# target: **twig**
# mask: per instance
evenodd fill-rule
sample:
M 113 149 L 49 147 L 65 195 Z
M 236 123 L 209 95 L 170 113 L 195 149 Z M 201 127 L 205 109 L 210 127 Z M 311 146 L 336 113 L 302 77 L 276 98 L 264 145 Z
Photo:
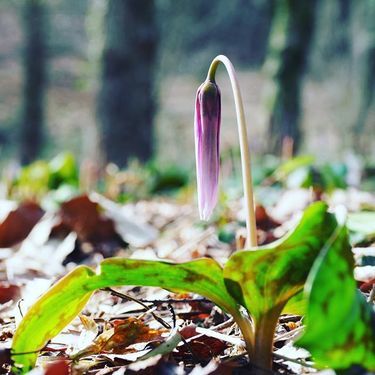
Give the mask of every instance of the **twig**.
M 146 309 L 146 311 L 150 313 L 156 321 L 157 321 L 164 327 L 170 329 L 172 328 L 171 325 L 161 318 L 156 315 L 152 310 L 151 312 L 152 309 L 144 303 L 130 296 L 119 292 L 108 287 L 101 289 L 101 290 L 109 292 L 113 295 L 118 297 L 126 301 L 132 301 L 142 306 Z
M 301 316 L 299 315 L 288 315 L 286 316 L 281 316 L 279 319 L 279 323 L 296 322 L 297 322 L 301 320 Z
M 169 302 L 168 304 L 168 308 L 172 315 L 173 328 L 176 328 L 176 314 L 173 307 Z
M 24 317 L 21 307 L 21 303 L 25 300 L 24 299 L 20 299 L 17 304 L 18 309 L 22 318 Z
M 305 362 L 306 361 L 294 359 L 286 357 L 282 355 L 275 353 L 273 353 L 274 356 L 279 359 L 290 362 L 295 363 L 304 367 L 313 368 L 314 368 L 314 366 Z
M 211 329 L 217 331 L 222 329 L 227 328 L 234 324 L 234 320 L 232 317 L 230 318 L 224 322 L 215 326 L 211 327 Z
M 138 300 L 144 303 L 150 303 L 156 305 L 160 305 L 166 303 L 189 303 L 194 302 L 201 303 L 199 302 L 206 303 L 212 303 L 212 301 L 208 299 L 204 298 L 192 298 L 176 299 L 173 298 L 169 299 L 162 299 L 154 300 L 144 299 L 140 299 Z
M 301 333 L 301 331 L 303 331 L 305 327 L 304 326 L 300 326 L 291 331 L 278 335 L 274 340 L 274 342 L 283 341 L 289 339 L 290 339 Z
M 170 329 L 172 328 L 170 324 L 166 322 L 151 311 L 151 308 L 148 306 L 143 302 L 132 297 L 119 292 L 112 289 L 108 287 L 109 288 L 103 288 L 102 290 L 110 292 L 111 294 L 116 296 L 124 300 L 130 301 L 129 300 L 139 304 L 144 307 L 146 311 L 151 313 L 151 314 L 154 318 L 156 320 L 166 328 Z M 200 362 L 198 358 L 194 352 L 191 346 L 187 341 L 186 339 L 181 336 L 181 339 L 187 347 L 196 362 Z M 168 308 L 172 315 L 173 327 L 174 329 L 176 326 L 176 315 L 174 311 L 173 307 L 169 302 L 168 304 Z M 163 301 L 164 304 L 167 301 Z

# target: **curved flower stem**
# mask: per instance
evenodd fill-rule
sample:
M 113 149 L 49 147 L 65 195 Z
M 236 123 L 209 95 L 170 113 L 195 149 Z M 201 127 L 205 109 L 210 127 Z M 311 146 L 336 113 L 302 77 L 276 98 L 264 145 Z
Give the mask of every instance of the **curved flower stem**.
M 241 156 L 242 172 L 244 192 L 246 207 L 247 245 L 253 247 L 257 247 L 257 241 L 256 224 L 253 191 L 249 146 L 247 136 L 247 129 L 241 94 L 234 67 L 229 59 L 225 55 L 220 55 L 215 57 L 210 66 L 207 77 L 207 80 L 214 81 L 216 70 L 220 62 L 224 65 L 228 73 L 231 84 L 234 97 L 239 136 Z

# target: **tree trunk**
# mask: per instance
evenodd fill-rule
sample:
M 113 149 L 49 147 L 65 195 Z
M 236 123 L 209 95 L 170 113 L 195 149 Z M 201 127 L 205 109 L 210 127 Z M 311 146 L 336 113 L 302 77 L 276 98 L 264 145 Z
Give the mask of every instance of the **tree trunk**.
M 355 26 L 353 32 L 353 39 L 352 43 L 353 47 L 354 61 L 355 80 L 357 81 L 358 91 L 359 106 L 353 128 L 354 134 L 354 140 L 356 151 L 361 152 L 361 146 L 360 137 L 366 127 L 367 117 L 375 96 L 374 94 L 375 88 L 375 26 L 374 22 L 375 12 L 375 3 L 371 0 L 367 0 L 355 5 L 359 8 L 357 11 L 357 19 L 360 21 Z
M 22 164 L 27 164 L 34 160 L 40 153 L 43 141 L 44 105 L 44 99 L 46 87 L 46 47 L 45 38 L 46 34 L 45 25 L 46 20 L 44 0 L 26 0 L 24 6 L 23 22 L 24 34 L 24 44 L 23 65 L 24 73 L 23 100 L 21 116 L 20 141 L 20 158 Z
M 101 78 L 101 87 L 98 97 L 98 118 L 101 126 L 103 151 L 106 162 L 113 162 L 120 166 L 125 166 L 130 158 L 136 158 L 142 161 L 147 161 L 153 154 L 153 122 L 155 105 L 154 94 L 154 74 L 157 42 L 158 40 L 155 19 L 154 0 L 108 0 L 108 6 L 105 18 L 105 28 L 106 38 L 102 57 Z
M 302 79 L 305 69 L 314 27 L 316 0 L 303 1 L 297 0 L 277 0 L 275 4 L 275 14 L 270 39 L 269 55 L 266 62 L 266 67 L 270 72 L 273 82 L 273 90 L 271 102 L 269 125 L 269 147 L 271 152 L 280 153 L 286 144 L 293 153 L 297 151 L 301 137 L 300 123 Z

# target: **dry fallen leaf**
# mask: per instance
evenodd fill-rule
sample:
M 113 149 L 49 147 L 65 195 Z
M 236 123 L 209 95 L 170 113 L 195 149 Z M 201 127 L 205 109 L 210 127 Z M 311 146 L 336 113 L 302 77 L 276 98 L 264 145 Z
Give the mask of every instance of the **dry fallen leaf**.
M 116 353 L 121 354 L 129 346 L 133 344 L 158 340 L 162 339 L 162 335 L 166 330 L 160 330 L 150 329 L 142 320 L 132 317 L 125 319 L 120 319 L 112 321 L 112 328 L 105 331 L 94 340 L 93 344 L 73 355 L 71 358 L 76 360 L 80 358 L 95 354 L 104 353 Z
M 24 202 L 19 205 L 15 210 L 11 211 L 5 219 L 0 225 L 0 248 L 4 248 L 11 247 L 22 241 L 26 238 L 33 228 L 37 222 L 41 219 L 44 214 L 43 210 L 37 203 L 31 202 Z
M 127 245 L 115 230 L 114 222 L 103 213 L 98 203 L 91 201 L 87 195 L 81 195 L 63 203 L 58 214 L 60 221 L 52 230 L 51 237 L 64 237 L 72 232 L 76 232 L 78 243 L 76 249 L 67 257 L 67 261 L 80 261 L 85 258 L 88 254 L 96 251 L 102 254 L 104 257 L 113 256 L 115 252 Z
M 11 353 L 10 349 L 6 349 L 8 348 L 4 349 L 0 349 L 0 374 L 8 374 L 12 363 L 11 357 Z
M 3 304 L 7 302 L 12 300 L 14 301 L 20 298 L 20 290 L 19 286 L 15 285 L 5 282 L 0 282 L 0 304 Z
M 115 230 L 113 221 L 106 217 L 100 212 L 100 208 L 98 204 L 91 201 L 87 195 L 82 195 L 65 202 L 61 206 L 59 214 L 61 221 L 59 228 L 61 230 L 65 229 L 69 232 L 73 231 L 77 233 L 78 239 L 83 242 L 100 242 L 111 239 L 117 235 Z
M 62 360 L 57 360 L 47 365 L 44 375 L 68 375 L 72 373 L 71 368 L 71 366 L 68 361 Z

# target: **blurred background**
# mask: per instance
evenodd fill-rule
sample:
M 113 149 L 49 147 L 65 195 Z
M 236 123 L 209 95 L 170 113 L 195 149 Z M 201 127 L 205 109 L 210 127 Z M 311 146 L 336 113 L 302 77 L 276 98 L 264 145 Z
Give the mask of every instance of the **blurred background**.
M 71 151 L 80 162 L 95 165 L 111 162 L 123 168 L 136 159 L 146 163 L 151 160 L 159 165 L 177 165 L 192 171 L 194 164 L 193 115 L 196 88 L 204 79 L 212 58 L 219 54 L 227 54 L 237 69 L 245 106 L 250 144 L 257 160 L 268 154 L 286 158 L 298 153 L 314 154 L 318 161 L 326 163 L 355 157 L 370 165 L 375 161 L 375 0 L 231 0 L 50 0 L 1 0 L 0 5 L 0 163 L 27 164 L 39 158 L 50 158 L 61 151 Z M 236 158 L 239 153 L 234 106 L 228 79 L 220 67 L 217 81 L 222 90 L 222 139 L 223 157 Z

